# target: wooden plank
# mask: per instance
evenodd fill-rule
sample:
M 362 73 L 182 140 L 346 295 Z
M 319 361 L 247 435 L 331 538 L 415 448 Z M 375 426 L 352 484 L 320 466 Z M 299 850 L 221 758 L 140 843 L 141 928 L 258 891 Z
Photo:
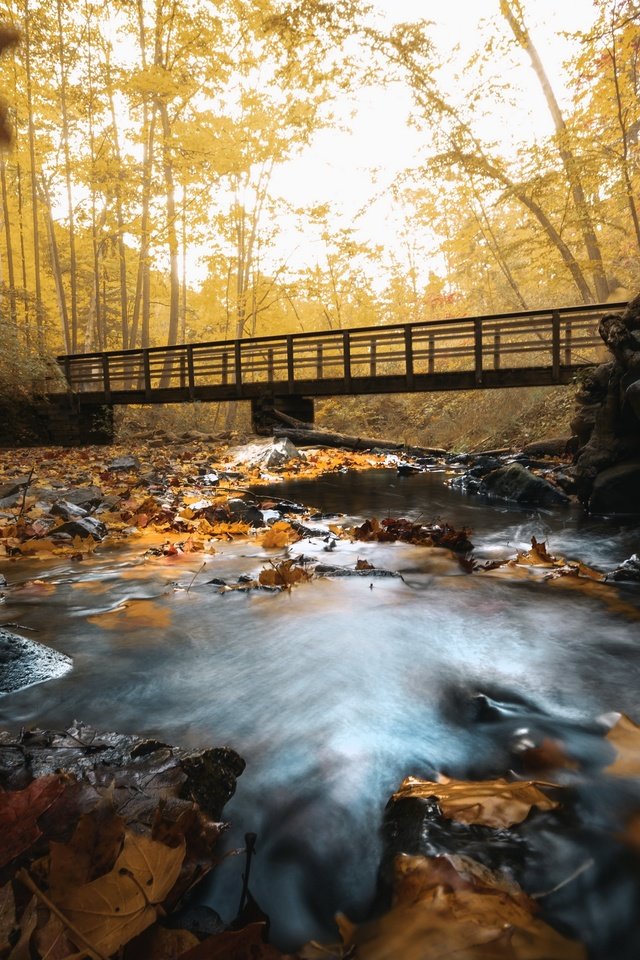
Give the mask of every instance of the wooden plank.
M 343 358 L 344 380 L 344 392 L 350 392 L 351 388 L 351 349 L 349 331 L 343 331 Z
M 195 397 L 195 375 L 194 364 L 193 345 L 190 343 L 187 347 L 187 364 L 189 397 L 193 401 Z
M 405 373 L 408 387 L 411 391 L 413 389 L 414 377 L 413 345 L 412 336 L 412 326 L 406 326 L 404 333 L 405 369 Z
M 292 334 L 286 337 L 287 361 L 287 373 L 288 389 L 290 394 L 294 393 L 295 385 L 294 347 L 294 339 Z
M 499 329 L 494 333 L 493 344 L 493 363 L 494 369 L 498 370 L 500 369 L 501 341 L 501 333 Z
M 323 342 L 318 342 L 316 349 L 316 375 L 317 379 L 323 379 Z
M 242 340 L 236 340 L 234 346 L 234 379 L 236 390 L 236 394 L 239 395 L 242 393 L 243 378 L 242 373 Z
M 555 382 L 559 379 L 560 371 L 560 315 L 557 310 L 552 312 L 552 376 Z
M 474 347 L 475 369 L 475 382 L 478 386 L 482 383 L 483 375 L 483 336 L 482 323 L 479 318 L 474 321 Z
M 152 395 L 149 349 L 142 350 L 143 367 L 144 387 L 145 399 L 149 400 Z
M 109 357 L 105 352 L 102 357 L 102 377 L 105 400 L 109 402 L 111 398 L 110 380 Z
M 377 374 L 377 341 L 374 339 L 372 339 L 370 345 L 370 364 L 369 362 L 370 370 L 370 376 L 374 378 Z

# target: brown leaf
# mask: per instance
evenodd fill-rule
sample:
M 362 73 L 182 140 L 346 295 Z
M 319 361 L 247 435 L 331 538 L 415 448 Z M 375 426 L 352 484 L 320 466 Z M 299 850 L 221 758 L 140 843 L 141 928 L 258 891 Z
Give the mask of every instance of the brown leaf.
M 360 960 L 455 960 L 584 960 L 586 953 L 582 946 L 565 938 L 533 916 L 534 905 L 519 887 L 468 858 L 451 856 L 434 858 L 402 856 L 397 858 L 394 905 L 386 915 L 352 932 L 350 943 L 355 949 L 355 956 Z
M 112 867 L 121 848 L 125 831 L 124 821 L 107 808 L 98 805 L 91 813 L 81 816 L 71 841 L 66 844 L 50 842 L 49 887 L 52 899 L 57 900 L 63 897 L 67 890 L 85 884 L 109 871 Z
M 157 915 L 157 907 L 167 896 L 178 878 L 185 853 L 184 845 L 173 849 L 146 837 L 128 832 L 120 855 L 111 871 L 95 880 L 67 893 L 57 904 L 63 913 L 80 933 L 98 950 L 109 956 L 153 923 Z M 82 949 L 83 944 L 78 941 L 77 946 Z
M 313 575 L 303 567 L 296 565 L 294 559 L 289 559 L 277 564 L 273 564 L 269 567 L 264 568 L 259 575 L 259 583 L 264 586 L 275 586 L 287 589 L 298 583 L 310 580 Z
M 539 566 L 553 566 L 557 563 L 557 559 L 548 553 L 546 546 L 546 541 L 538 542 L 535 537 L 531 537 L 531 550 L 523 554 L 518 554 L 516 561 L 519 564 Z
M 274 947 L 265 942 L 265 924 L 262 922 L 250 924 L 239 931 L 228 931 L 210 937 L 180 957 L 180 960 L 295 960 L 295 958 L 286 956 Z
M 640 777 L 640 727 L 624 714 L 620 714 L 620 717 L 616 724 L 609 732 L 606 739 L 616 750 L 616 759 L 605 769 L 606 773 L 616 776 L 625 777 Z
M 33 780 L 23 791 L 0 791 L 0 829 L 3 838 L 2 849 L 0 853 L 0 867 L 4 866 L 29 848 L 42 834 L 36 821 L 53 803 L 65 789 L 69 780 L 58 774 L 54 774 Z
M 36 897 L 33 896 L 20 918 L 20 938 L 9 955 L 8 960 L 31 960 L 30 942 L 37 923 L 38 915 L 37 916 L 38 904 Z
M 375 569 L 374 565 L 369 562 L 365 559 L 358 558 L 355 567 L 356 570 L 370 570 Z
M 15 906 L 15 901 L 12 883 L 6 883 L 0 890 L 0 956 L 9 947 L 9 936 L 16 925 Z
M 126 960 L 175 960 L 182 957 L 188 951 L 199 944 L 199 939 L 190 931 L 179 929 L 171 929 L 158 925 L 148 929 L 139 937 L 127 947 L 125 954 Z
M 394 795 L 393 799 L 412 797 L 426 798 L 435 796 L 444 817 L 470 824 L 481 824 L 495 828 L 505 827 L 522 822 L 529 814 L 533 806 L 543 810 L 552 810 L 559 804 L 551 800 L 537 788 L 535 781 L 509 782 L 503 779 L 484 781 L 456 781 L 442 776 L 439 783 L 408 777 Z
M 284 547 L 301 539 L 301 534 L 294 530 L 290 523 L 283 521 L 278 521 L 271 526 L 263 535 L 261 541 L 262 546 L 266 548 L 279 548 Z

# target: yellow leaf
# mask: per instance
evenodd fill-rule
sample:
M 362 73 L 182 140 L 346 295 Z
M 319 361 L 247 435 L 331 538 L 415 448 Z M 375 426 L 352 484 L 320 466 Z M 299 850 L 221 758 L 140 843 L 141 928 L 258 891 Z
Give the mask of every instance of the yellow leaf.
M 640 727 L 624 714 L 620 714 L 620 717 L 616 724 L 609 732 L 606 739 L 616 749 L 616 759 L 604 770 L 610 775 L 625 777 L 640 777 Z
M 587 951 L 579 944 L 566 938 L 532 915 L 536 906 L 515 883 L 509 882 L 469 858 L 452 856 L 442 857 L 401 856 L 395 860 L 394 906 L 386 915 L 359 928 L 341 928 L 350 939 L 346 944 L 360 960 L 463 960 L 584 960 Z
M 157 906 L 166 898 L 178 879 L 185 854 L 185 844 L 172 848 L 153 840 L 130 832 L 126 834 L 122 851 L 111 871 L 103 876 L 68 893 L 56 904 L 74 926 L 96 949 L 109 956 L 153 923 L 157 915 Z M 78 940 L 77 946 L 81 948 L 85 945 Z
M 495 828 L 507 827 L 522 822 L 528 815 L 533 806 L 544 811 L 557 808 L 558 803 L 550 799 L 537 788 L 536 781 L 509 782 L 503 779 L 483 781 L 456 781 L 442 776 L 439 783 L 408 777 L 403 782 L 393 799 L 412 797 L 426 798 L 435 796 L 444 817 L 470 824 L 481 824 Z
M 262 546 L 266 548 L 275 548 L 284 547 L 301 539 L 301 534 L 294 530 L 292 526 L 285 521 L 278 521 L 271 526 L 263 535 L 261 541 Z

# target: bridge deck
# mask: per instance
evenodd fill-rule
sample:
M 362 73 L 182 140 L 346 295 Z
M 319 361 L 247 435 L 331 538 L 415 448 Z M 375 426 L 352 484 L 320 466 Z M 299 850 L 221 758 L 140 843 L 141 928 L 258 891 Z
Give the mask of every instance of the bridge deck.
M 128 404 L 250 399 L 266 396 L 293 395 L 312 397 L 544 385 L 568 383 L 581 368 L 601 361 L 606 352 L 596 328 L 602 313 L 621 308 L 627 304 L 606 304 L 528 312 L 256 338 L 104 352 L 58 357 L 58 362 L 73 393 L 82 404 Z

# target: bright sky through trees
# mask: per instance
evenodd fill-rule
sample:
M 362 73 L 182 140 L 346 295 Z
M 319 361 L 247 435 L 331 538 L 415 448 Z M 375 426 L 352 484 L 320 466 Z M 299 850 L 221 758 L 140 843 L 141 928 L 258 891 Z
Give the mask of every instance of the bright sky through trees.
M 412 100 L 407 88 L 397 83 L 387 88 L 380 86 L 358 90 L 341 99 L 338 109 L 350 129 L 321 131 L 305 154 L 284 165 L 274 178 L 274 188 L 296 204 L 333 201 L 340 226 L 353 227 L 363 240 L 388 246 L 401 241 L 395 230 L 401 222 L 390 196 L 390 188 L 404 169 L 413 163 L 425 137 L 408 124 Z M 499 0 L 460 0 L 450 3 L 427 0 L 371 0 L 385 26 L 424 18 L 433 22 L 432 37 L 443 59 L 454 61 L 441 67 L 441 75 L 453 98 L 461 88 L 455 76 L 464 72 L 464 65 L 494 31 L 505 32 L 499 13 Z M 517 141 L 552 135 L 553 127 L 541 90 L 524 51 L 517 53 L 507 74 L 501 57 L 495 64 L 496 77 L 522 90 L 518 113 L 500 111 L 490 93 L 486 94 L 486 116 L 479 128 L 485 139 L 496 140 L 508 151 Z M 544 55 L 546 68 L 560 97 L 566 96 L 566 73 L 563 65 L 578 45 L 568 34 L 588 29 L 596 18 L 592 0 L 574 0 L 565 4 L 552 0 L 537 0 L 527 8 L 528 22 L 536 43 Z M 295 237 L 288 252 L 294 262 L 309 253 L 299 246 L 315 239 L 309 234 Z M 423 266 L 428 271 L 439 262 L 437 257 Z M 478 83 L 477 77 L 467 75 L 464 82 Z

